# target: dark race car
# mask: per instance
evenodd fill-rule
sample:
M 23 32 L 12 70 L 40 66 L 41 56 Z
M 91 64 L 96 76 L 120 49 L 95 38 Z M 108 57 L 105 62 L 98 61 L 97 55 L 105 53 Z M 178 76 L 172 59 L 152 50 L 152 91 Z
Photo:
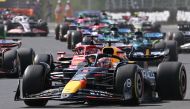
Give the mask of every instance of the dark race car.
M 81 101 L 88 102 L 88 104 L 92 104 L 99 103 L 106 101 L 118 101 L 124 105 L 139 105 L 143 101 L 147 100 L 151 100 L 154 98 L 159 98 L 163 100 L 182 100 L 185 96 L 187 85 L 187 81 L 186 72 L 185 68 L 182 63 L 178 62 L 164 62 L 159 64 L 157 71 L 154 71 L 147 69 L 142 68 L 133 61 L 128 61 L 121 58 L 117 56 L 109 54 L 102 54 L 90 55 L 86 57 L 86 64 L 81 68 L 76 70 L 66 69 L 62 69 L 61 71 L 57 71 L 53 68 L 54 64 L 50 55 L 46 54 L 37 57 L 33 64 L 27 67 L 24 74 L 22 79 L 19 80 L 19 84 L 16 92 L 15 99 L 16 101 L 23 100 L 26 105 L 31 106 L 45 106 L 49 100 L 68 101 Z M 145 55 L 140 57 L 137 55 L 132 55 L 131 59 L 139 59 L 143 60 L 159 58 L 163 55 L 156 55 L 151 58 Z M 113 62 L 112 60 L 118 60 Z
M 178 32 L 174 34 L 171 34 L 169 38 L 171 40 L 175 40 L 177 42 L 178 46 L 178 51 L 181 52 L 189 52 L 190 50 L 190 23 L 186 22 L 181 22 L 183 23 L 179 23 L 178 26 Z

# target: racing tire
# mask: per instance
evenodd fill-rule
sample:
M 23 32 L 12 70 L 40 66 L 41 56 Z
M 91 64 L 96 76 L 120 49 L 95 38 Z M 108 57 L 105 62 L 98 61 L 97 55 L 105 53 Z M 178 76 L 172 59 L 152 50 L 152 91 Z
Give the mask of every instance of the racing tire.
M 178 48 L 179 47 L 184 44 L 184 36 L 182 32 L 177 32 L 173 37 L 173 41 L 174 39 L 177 43 Z
M 161 25 L 158 23 L 154 23 L 152 26 L 154 32 L 160 32 Z
M 67 47 L 68 49 L 72 49 L 72 42 L 71 44 L 72 35 L 71 34 L 73 33 L 69 33 L 67 37 Z
M 53 56 L 50 54 L 37 54 L 34 59 L 33 64 L 39 64 L 44 62 L 45 63 L 49 65 L 51 70 L 55 69 L 54 68 L 53 60 Z
M 185 68 L 183 64 L 179 62 L 165 62 L 160 64 L 159 64 L 158 68 L 157 77 L 157 86 L 158 96 L 163 100 L 183 100 L 185 96 L 187 87 L 187 79 L 186 72 Z
M 79 31 L 74 31 L 71 36 L 72 36 L 71 39 L 72 37 L 71 41 L 72 39 L 71 44 L 72 42 L 71 46 L 72 44 L 72 49 L 73 49 L 77 46 L 75 45 L 81 42 L 82 42 L 82 33 Z
M 143 94 L 144 86 L 142 74 L 140 73 L 138 69 L 138 65 L 134 64 L 127 64 L 129 65 L 125 65 L 118 68 L 116 73 L 115 84 L 116 93 L 123 95 L 124 99 L 122 102 L 122 105 L 138 105 L 142 102 L 141 101 Z M 125 96 L 126 94 L 124 93 L 128 93 L 126 91 L 126 88 L 130 88 L 131 92 L 131 98 L 127 98 L 127 100 Z
M 170 40 L 172 41 L 166 41 L 166 46 L 169 50 L 169 59 L 166 61 L 178 61 L 178 56 L 177 43 L 178 42 L 174 41 Z
M 57 25 L 55 29 L 55 39 L 58 40 L 59 40 L 59 38 L 60 32 L 59 34 L 60 30 L 60 25 Z
M 166 42 L 164 40 L 160 40 L 159 42 L 154 44 L 153 47 L 155 49 L 160 50 L 164 50 L 166 47 Z M 149 61 L 149 65 L 154 66 L 158 66 L 159 64 L 162 60 L 154 60 L 150 62 Z
M 19 58 L 17 54 L 17 51 L 15 50 L 11 50 L 6 52 L 5 51 L 3 58 L 3 68 L 7 70 L 8 70 L 9 74 L 7 75 L 10 77 L 19 77 L 19 75 L 21 71 L 21 67 Z
M 64 38 L 64 35 L 66 35 L 68 30 L 69 30 L 69 26 L 67 24 L 63 24 L 61 30 L 61 36 L 59 36 L 59 40 L 62 41 L 66 41 L 66 38 Z
M 42 91 L 46 90 L 48 88 L 50 84 L 46 82 L 48 81 L 48 79 L 47 74 L 49 73 L 48 70 L 49 70 L 47 66 L 46 68 L 45 65 L 29 65 L 26 69 L 23 76 L 22 87 L 23 97 L 28 97 L 28 95 L 33 94 L 40 93 Z M 46 99 L 33 99 L 31 100 L 27 99 L 29 100 L 24 100 L 24 103 L 29 106 L 45 106 L 47 104 L 48 100 Z
M 21 67 L 21 72 L 20 76 L 22 76 L 23 75 L 25 70 L 27 66 L 33 64 L 34 56 L 35 58 L 35 53 L 33 49 L 31 48 L 19 48 L 17 51 L 20 61 Z
M 157 49 L 165 49 L 166 48 L 166 44 L 165 41 L 162 40 L 160 41 L 159 42 L 154 44 L 154 48 Z
M 5 36 L 4 25 L 2 24 L 0 24 L 0 37 L 4 37 Z
M 8 31 L 15 28 L 15 26 L 19 26 L 18 25 L 17 23 L 12 23 L 11 20 L 7 20 L 5 24 L 7 27 L 7 31 Z
M 41 22 L 39 22 L 38 25 L 38 29 L 45 31 L 44 33 L 41 33 L 38 35 L 43 36 L 47 36 L 49 32 L 49 29 L 47 25 L 47 22 L 43 21 Z

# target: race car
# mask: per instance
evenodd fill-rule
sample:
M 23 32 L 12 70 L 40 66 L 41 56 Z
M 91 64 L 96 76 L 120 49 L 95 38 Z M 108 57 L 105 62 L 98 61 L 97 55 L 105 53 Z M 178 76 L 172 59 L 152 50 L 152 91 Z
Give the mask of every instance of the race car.
M 156 22 L 152 22 L 148 21 L 148 17 L 146 16 L 122 16 L 124 17 L 122 18 L 126 20 L 128 24 L 132 24 L 133 25 L 135 29 L 143 29 L 141 30 L 145 31 L 160 32 L 161 26 L 160 24 Z
M 39 20 L 37 21 L 30 17 L 23 15 L 19 16 L 16 16 L 11 19 L 12 20 L 7 20 L 5 24 L 6 31 L 8 36 L 23 36 L 21 35 L 28 36 L 33 36 L 38 35 L 43 36 L 47 36 L 49 32 L 48 28 L 47 23 L 41 20 Z
M 160 61 L 178 61 L 177 42 L 175 41 L 165 41 L 165 33 L 157 32 L 150 32 L 142 33 L 141 31 L 125 35 L 126 34 L 122 34 L 117 30 L 111 30 L 105 34 L 100 34 L 92 35 L 84 37 L 82 42 L 80 43 L 83 45 L 87 45 L 96 44 L 101 45 L 105 47 L 107 43 L 110 47 L 115 47 L 121 50 L 129 53 L 132 51 L 136 51 L 148 49 L 151 51 L 157 51 L 157 53 L 160 53 L 162 51 L 168 51 L 168 53 L 165 59 L 154 62 L 155 63 L 160 63 Z
M 108 24 L 105 24 L 110 21 L 106 21 L 109 19 L 106 20 L 101 18 L 101 14 L 100 11 L 79 11 L 77 16 L 72 18 L 66 18 L 63 23 L 57 25 L 55 29 L 55 39 L 58 40 L 63 41 L 67 41 L 68 37 L 72 35 L 70 34 L 74 31 L 73 30 L 81 31 L 84 36 L 84 34 L 88 34 L 92 31 L 90 30 L 96 29 L 100 27 L 102 27 Z M 70 47 L 67 48 L 71 49 Z M 114 20 L 109 20 L 112 21 Z M 73 33 L 74 34 L 77 32 Z M 78 39 L 80 39 L 79 37 Z
M 22 43 L 21 42 L 19 39 L 9 39 L 4 36 L 5 34 L 3 33 L 4 31 L 4 29 L 2 29 L 3 25 L 0 25 L 0 33 L 2 33 L 4 34 L 0 34 L 1 38 L 0 36 L 0 77 L 4 76 L 13 77 L 18 77 L 23 75 L 25 69 L 28 65 L 32 64 L 35 53 L 34 53 L 33 49 L 29 48 L 21 48 Z
M 73 26 L 73 25 L 77 25 L 75 26 L 74 27 L 83 26 L 81 27 L 92 25 L 94 21 L 98 21 L 100 18 L 100 12 L 98 11 L 80 11 L 76 17 L 68 18 L 66 18 L 62 24 L 58 24 L 55 29 L 55 39 L 57 40 L 59 39 L 61 41 L 65 41 L 67 40 L 67 36 L 64 36 L 71 33 L 67 31 L 69 30 L 73 30 Z M 74 29 L 75 31 L 76 29 L 76 28 Z
M 63 67 L 64 65 L 64 68 L 77 69 L 81 67 L 83 67 L 83 63 L 87 60 L 85 60 L 86 56 L 91 55 L 89 54 L 106 53 L 111 53 L 124 59 L 126 58 L 124 51 L 121 50 L 122 46 L 117 47 L 115 46 L 111 46 L 111 43 L 115 43 L 115 41 L 107 41 L 109 42 L 105 42 L 103 43 L 108 43 L 108 45 L 99 44 L 91 42 L 92 43 L 87 43 L 83 42 L 76 45 L 76 47 L 72 50 L 73 52 L 73 54 L 68 54 L 64 52 L 58 52 L 57 55 L 57 60 L 60 64 L 61 62 Z
M 76 22 L 76 18 L 65 18 L 64 22 L 61 24 L 57 24 L 56 28 L 55 29 L 55 39 L 58 40 L 62 41 L 66 41 L 66 38 L 63 36 L 67 34 L 69 30 L 76 30 L 77 29 L 76 26 L 77 28 Z
M 73 56 L 66 56 L 68 55 L 64 52 L 58 52 L 57 55 L 57 60 L 65 65 L 65 68 L 67 64 L 67 68 L 69 68 L 75 69 L 79 68 L 81 63 L 85 61 L 85 57 L 89 55 L 90 54 L 95 54 L 101 52 L 101 49 L 103 49 L 95 45 L 78 45 L 73 51 L 75 52 L 71 55 Z
M 33 65 L 28 66 L 26 69 L 22 79 L 19 79 L 19 84 L 15 96 L 15 101 L 23 100 L 26 105 L 31 106 L 45 106 L 49 100 L 68 101 L 83 101 L 88 103 L 89 105 L 99 103 L 106 101 L 113 101 L 118 102 L 124 105 L 139 105 L 143 101 L 151 100 L 155 98 L 158 98 L 162 100 L 183 100 L 186 94 L 187 82 L 186 70 L 183 64 L 179 62 L 164 62 L 159 64 L 158 69 L 154 71 L 147 69 L 142 68 L 133 61 L 127 61 L 115 55 L 107 54 L 100 54 L 90 55 L 86 57 L 86 65 L 80 69 L 74 70 L 66 69 L 62 69 L 62 71 L 55 71 L 50 67 L 54 64 L 51 60 L 51 56 L 47 54 L 42 55 L 38 55 L 38 60 L 35 60 Z M 162 55 L 152 55 L 150 59 L 145 55 L 140 57 L 134 54 L 131 58 L 135 60 L 141 59 L 142 60 L 148 60 L 162 57 Z M 117 60 L 117 62 L 113 62 L 110 60 Z M 39 60 L 44 58 L 43 62 Z
M 167 49 L 169 50 L 168 59 L 166 60 L 173 61 L 178 61 L 177 42 L 175 41 L 166 40 L 166 35 L 165 33 L 157 32 L 146 32 L 138 31 L 134 32 L 128 31 L 130 30 L 126 28 L 120 29 L 122 28 L 113 27 L 115 28 L 112 28 L 104 30 L 104 32 L 100 34 L 96 34 L 96 38 L 95 36 L 90 36 L 89 42 L 93 39 L 97 43 L 103 44 L 106 42 L 110 42 L 114 43 L 111 45 L 121 49 L 126 48 L 129 53 L 132 49 L 134 50 L 143 50 L 148 48 L 149 49 L 156 49 L 159 51 L 165 50 Z M 95 37 L 95 38 L 93 38 L 91 37 Z M 129 49 L 130 47 L 131 49 Z
M 178 46 L 178 51 L 181 52 L 187 52 L 187 54 L 190 50 L 190 42 L 189 44 L 190 40 L 190 24 L 186 22 L 183 22 L 178 24 L 178 30 L 180 30 L 176 33 L 172 34 L 170 34 L 168 39 L 171 40 L 175 40 L 177 42 Z
M 88 18 L 83 18 L 85 19 L 76 19 L 75 22 L 73 22 L 69 24 L 65 23 L 65 22 L 62 24 L 57 25 L 55 29 L 55 35 L 56 33 L 55 37 L 56 36 L 55 38 L 58 40 L 59 39 L 61 41 L 67 41 L 67 42 L 69 45 L 68 44 L 68 49 L 72 49 L 71 48 L 70 46 L 71 42 L 74 42 L 73 45 L 74 46 L 79 42 L 81 42 L 83 36 L 87 34 L 90 34 L 91 32 L 91 27 L 94 23 L 94 21 Z M 74 37 L 77 36 L 77 39 L 73 40 L 71 40 L 72 38 L 70 37 Z M 78 41 L 76 42 L 75 44 L 75 41 Z

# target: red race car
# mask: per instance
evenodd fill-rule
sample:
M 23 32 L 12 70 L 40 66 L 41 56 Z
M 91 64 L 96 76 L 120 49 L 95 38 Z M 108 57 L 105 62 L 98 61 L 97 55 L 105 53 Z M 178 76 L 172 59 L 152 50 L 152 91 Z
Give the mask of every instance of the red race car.
M 0 42 L 0 77 L 5 76 L 17 77 L 21 76 L 24 72 L 25 68 L 29 65 L 32 64 L 35 53 L 34 53 L 33 49 L 29 48 L 20 48 L 22 43 L 21 42 L 19 39 L 5 39 L 5 37 L 4 30 L 1 30 L 0 28 L 0 37 L 1 35 Z
M 104 47 L 99 45 L 78 45 L 74 50 L 73 56 L 71 57 L 67 57 L 65 52 L 60 52 L 56 53 L 58 54 L 57 60 L 60 62 L 63 62 L 61 63 L 65 65 L 67 64 L 66 68 L 68 67 L 72 69 L 74 69 L 78 68 L 84 64 L 85 64 L 86 59 L 86 55 L 87 56 L 91 54 L 95 54 L 99 53 L 110 54 L 116 55 L 124 59 L 126 59 L 125 53 L 119 48 L 118 47 L 108 46 Z M 113 61 L 114 63 L 114 60 Z
M 58 52 L 57 55 L 58 55 L 57 60 L 62 62 L 66 64 L 67 63 L 69 63 L 69 66 L 67 67 L 71 68 L 75 68 L 79 67 L 80 64 L 82 64 L 82 62 L 85 62 L 85 57 L 90 54 L 95 54 L 101 52 L 101 48 L 95 45 L 80 45 L 75 48 L 75 49 L 72 57 L 66 57 L 67 54 L 64 52 Z
M 23 74 L 25 69 L 28 65 L 32 64 L 34 55 L 34 51 L 30 48 L 31 49 L 25 48 L 20 48 L 21 46 L 21 41 L 12 39 L 0 39 L 0 77 L 5 76 L 18 77 L 18 76 Z

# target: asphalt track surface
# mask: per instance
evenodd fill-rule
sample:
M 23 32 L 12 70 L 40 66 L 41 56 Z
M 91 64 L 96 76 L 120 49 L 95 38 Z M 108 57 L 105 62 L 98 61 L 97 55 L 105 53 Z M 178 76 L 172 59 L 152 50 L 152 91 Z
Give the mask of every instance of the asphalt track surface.
M 125 108 L 132 109 L 189 109 L 190 107 L 190 58 L 190 54 L 180 54 L 179 57 L 179 61 L 183 62 L 185 65 L 187 72 L 187 78 L 188 80 L 186 96 L 184 100 L 182 101 L 164 101 L 160 102 L 146 103 L 142 104 L 139 106 L 132 107 L 128 106 L 122 106 L 116 103 L 109 103 L 102 105 L 90 106 L 86 104 L 72 103 L 68 102 L 54 101 L 49 101 L 45 108 L 55 109 L 60 108 L 90 108 L 107 109 L 105 108 L 114 109 L 127 109 Z M 36 53 L 50 53 L 54 55 L 54 57 L 56 56 L 56 52 L 59 51 L 72 52 L 66 49 L 66 43 L 61 42 L 54 39 L 54 36 L 52 32 L 53 30 L 54 25 L 50 23 L 50 28 L 51 32 L 48 37 L 21 37 L 23 46 L 21 47 L 26 47 L 26 48 L 30 47 L 34 49 Z M 17 83 L 17 79 L 4 78 L 0 78 L 0 109 L 12 109 L 25 108 L 29 108 L 21 101 L 14 101 L 15 89 L 16 91 Z M 165 31 L 176 31 L 177 27 L 172 25 L 173 26 L 164 26 L 162 29 Z M 33 109 L 38 109 L 38 107 L 37 107 Z

